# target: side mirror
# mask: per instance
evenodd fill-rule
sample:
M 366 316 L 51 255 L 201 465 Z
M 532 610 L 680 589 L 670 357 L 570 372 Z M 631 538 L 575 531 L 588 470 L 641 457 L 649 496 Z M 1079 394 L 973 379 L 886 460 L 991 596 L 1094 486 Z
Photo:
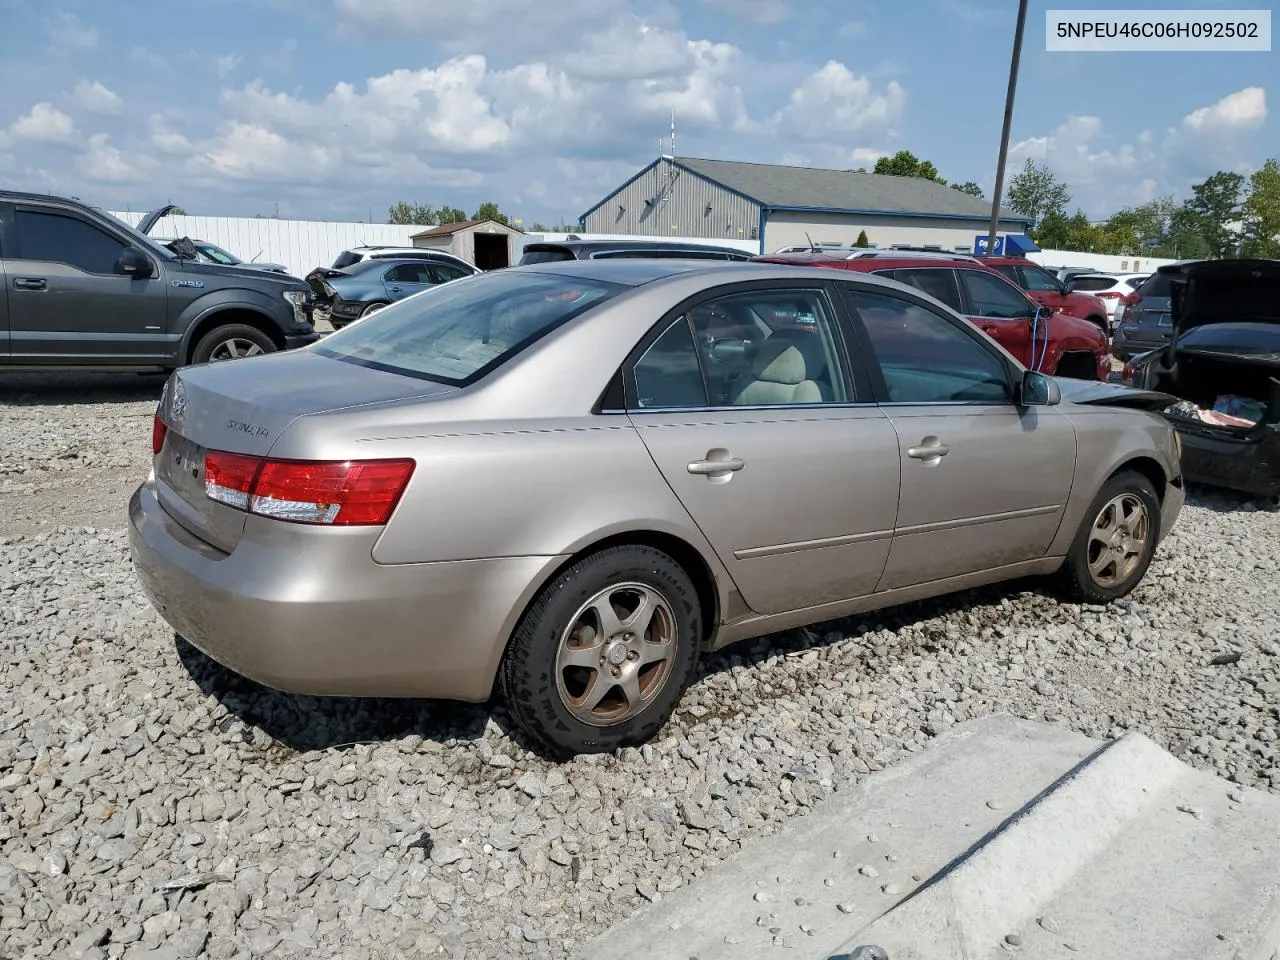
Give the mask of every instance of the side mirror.
M 1059 386 L 1051 377 L 1035 371 L 1025 371 L 1020 389 L 1019 405 L 1024 407 L 1039 406 L 1051 406 L 1059 404 L 1062 398 Z
M 1052 309 L 1044 306 L 1037 306 L 1034 311 L 1033 318 L 1037 323 L 1047 322 L 1053 314 Z
M 142 251 L 135 247 L 127 247 L 123 253 L 117 265 L 119 272 L 134 278 L 140 279 L 151 278 L 154 274 L 154 268 L 151 260 Z

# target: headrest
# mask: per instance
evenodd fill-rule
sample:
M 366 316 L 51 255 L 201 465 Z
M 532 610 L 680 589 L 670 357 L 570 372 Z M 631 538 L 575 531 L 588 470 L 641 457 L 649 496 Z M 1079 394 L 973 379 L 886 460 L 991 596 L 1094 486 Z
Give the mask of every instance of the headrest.
M 826 358 L 825 348 L 819 335 L 805 331 L 784 329 L 774 332 L 763 343 L 753 363 L 755 380 L 794 385 L 819 378 L 825 368 Z

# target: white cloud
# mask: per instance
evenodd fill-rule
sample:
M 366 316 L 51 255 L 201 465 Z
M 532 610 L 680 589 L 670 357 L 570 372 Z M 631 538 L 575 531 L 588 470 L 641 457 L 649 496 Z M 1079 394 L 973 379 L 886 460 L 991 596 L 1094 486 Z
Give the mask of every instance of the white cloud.
M 1252 86 L 1228 95 L 1211 105 L 1194 110 L 1182 120 L 1183 128 L 1200 133 L 1212 133 L 1220 131 L 1239 131 L 1256 129 L 1264 124 L 1268 115 L 1265 88 Z
M 119 96 L 99 81 L 80 80 L 76 85 L 71 94 L 72 101 L 81 109 L 90 113 L 101 115 L 116 115 L 122 111 L 123 103 Z
M 791 92 L 787 105 L 775 115 L 774 122 L 783 135 L 802 141 L 823 143 L 837 141 L 844 135 L 872 131 L 887 131 L 902 117 L 906 99 L 905 90 L 895 81 L 891 80 L 878 91 L 868 77 L 855 75 L 842 63 L 831 60 Z
M 257 179 L 282 181 L 323 179 L 336 171 L 340 157 L 337 149 L 320 146 L 300 144 L 258 124 L 231 122 L 200 161 L 213 172 L 236 180 Z
M 153 159 L 143 156 L 128 158 L 112 144 L 108 135 L 104 133 L 95 133 L 89 137 L 86 151 L 77 160 L 77 166 L 82 175 L 90 181 L 113 184 L 131 184 L 145 182 L 158 166 Z
M 97 45 L 99 37 L 98 31 L 94 28 L 86 27 L 77 16 L 67 13 L 62 13 L 52 28 L 51 35 L 55 48 L 60 52 L 69 52 L 68 48 L 81 50 L 93 48 Z
M 166 69 L 169 65 L 166 58 L 143 47 L 135 45 L 130 48 L 129 57 L 131 62 L 157 69 Z
M 168 118 L 161 114 L 155 114 L 149 120 L 149 134 L 148 141 L 150 146 L 161 153 L 173 157 L 184 157 L 189 156 L 196 150 L 190 140 L 183 134 L 170 128 Z
M 653 78 L 687 73 L 695 64 L 695 56 L 687 39 L 682 32 L 652 26 L 635 18 L 627 18 L 613 25 L 607 30 L 587 36 L 580 47 L 565 62 L 564 69 L 573 76 L 597 80 L 628 80 L 644 77 Z
M 9 135 L 14 139 L 42 143 L 70 143 L 76 139 L 76 130 L 71 118 L 48 102 L 43 101 L 33 105 L 29 112 L 12 123 L 8 129 Z

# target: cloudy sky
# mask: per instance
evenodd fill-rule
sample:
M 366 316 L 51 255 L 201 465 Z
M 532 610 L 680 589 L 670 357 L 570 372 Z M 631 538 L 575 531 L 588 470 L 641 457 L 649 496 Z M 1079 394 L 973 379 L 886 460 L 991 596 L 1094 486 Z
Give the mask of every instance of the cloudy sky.
M 0 184 L 75 195 L 108 209 L 145 209 L 170 200 L 197 214 L 384 220 L 387 206 L 400 198 L 472 209 L 487 199 L 527 221 L 572 220 L 657 154 L 675 110 L 679 155 L 855 168 L 904 147 L 933 162 L 948 180 L 974 180 L 991 189 L 1016 5 L 1012 0 L 867 0 L 823 4 L 797 0 L 210 0 L 200 3 L 0 0 Z M 1183 194 L 1190 183 L 1222 167 L 1248 173 L 1280 150 L 1280 123 L 1271 107 L 1280 90 L 1280 53 L 1046 53 L 1045 10 L 1106 4 L 1031 0 L 1015 118 L 1012 164 L 1030 155 L 1046 162 L 1071 185 L 1074 203 L 1096 217 L 1166 192 Z M 1223 0 L 1161 0 L 1160 8 L 1225 6 Z

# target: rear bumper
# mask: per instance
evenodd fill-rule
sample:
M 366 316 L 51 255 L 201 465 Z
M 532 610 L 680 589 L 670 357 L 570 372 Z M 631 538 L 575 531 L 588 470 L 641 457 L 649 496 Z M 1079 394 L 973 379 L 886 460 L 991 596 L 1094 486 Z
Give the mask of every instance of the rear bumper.
M 241 542 L 227 555 L 189 534 L 162 509 L 150 480 L 133 493 L 129 506 L 129 532 L 135 570 L 152 605 L 176 632 L 214 660 L 252 680 L 283 691 L 313 695 L 413 697 L 482 701 L 489 697 L 506 640 L 529 599 L 561 557 L 526 557 L 398 565 L 375 564 L 370 551 L 381 530 L 321 529 L 249 516 Z
M 1170 338 L 1154 331 L 1125 332 L 1126 328 L 1122 326 L 1117 326 L 1113 334 L 1111 351 L 1120 361 L 1126 361 L 1136 355 L 1141 353 L 1159 349 L 1167 345 Z
M 1262 498 L 1280 496 L 1280 426 L 1274 425 L 1263 428 L 1260 436 L 1241 438 L 1228 435 L 1214 436 L 1195 427 L 1184 428 L 1171 418 L 1182 439 L 1183 448 L 1182 461 L 1184 475 L 1188 480 L 1205 485 L 1226 488 Z

